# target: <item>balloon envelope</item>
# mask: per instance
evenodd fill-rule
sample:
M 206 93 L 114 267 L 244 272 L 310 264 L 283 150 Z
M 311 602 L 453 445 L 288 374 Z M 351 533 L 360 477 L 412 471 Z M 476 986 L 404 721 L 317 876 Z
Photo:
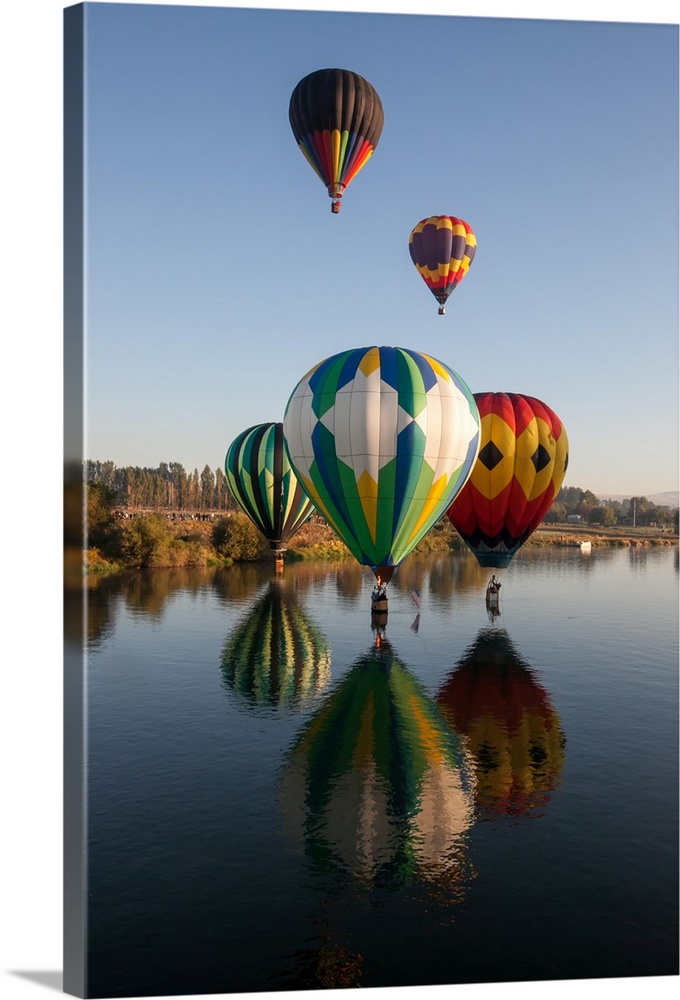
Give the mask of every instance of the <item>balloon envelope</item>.
M 291 463 L 306 493 L 360 563 L 371 567 L 384 583 L 390 579 L 396 566 L 409 554 L 451 502 L 470 474 L 479 446 L 478 412 L 470 391 L 459 375 L 437 360 L 409 349 L 377 346 L 346 350 L 321 362 L 299 381 L 288 402 L 284 419 L 284 434 Z
M 446 301 L 465 276 L 474 258 L 476 250 L 476 237 L 469 224 L 458 218 L 445 215 L 429 217 L 420 221 L 411 232 L 409 240 L 409 251 L 414 265 L 439 304 L 439 314 L 444 314 Z
M 481 420 L 481 442 L 479 454 L 469 479 L 446 512 L 450 520 L 483 567 L 507 568 L 515 554 L 538 526 L 556 498 L 564 478 L 568 462 L 568 438 L 561 420 L 547 405 L 534 397 L 514 393 L 487 392 L 474 394 Z
M 329 196 L 333 199 L 331 210 L 337 214 L 344 190 L 373 154 L 381 134 L 384 120 L 381 100 L 372 85 L 359 74 L 344 69 L 331 68 L 314 71 L 299 82 L 292 93 L 289 106 L 289 119 L 294 136 L 303 155 L 327 188 Z
M 237 436 L 228 449 L 225 461 L 226 476 L 233 496 L 266 538 L 275 553 L 284 551 L 289 540 L 313 512 L 313 505 L 299 484 L 285 452 L 282 423 L 267 422 L 250 427 Z

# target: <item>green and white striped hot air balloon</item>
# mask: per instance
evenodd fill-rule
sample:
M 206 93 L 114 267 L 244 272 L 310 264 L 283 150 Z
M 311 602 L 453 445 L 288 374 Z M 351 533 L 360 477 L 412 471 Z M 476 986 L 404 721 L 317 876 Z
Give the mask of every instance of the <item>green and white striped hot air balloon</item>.
M 314 511 L 313 505 L 299 484 L 284 448 L 282 423 L 267 422 L 250 427 L 237 436 L 228 449 L 225 461 L 225 471 L 230 489 L 235 499 L 268 541 L 276 561 L 281 561 L 289 540 Z

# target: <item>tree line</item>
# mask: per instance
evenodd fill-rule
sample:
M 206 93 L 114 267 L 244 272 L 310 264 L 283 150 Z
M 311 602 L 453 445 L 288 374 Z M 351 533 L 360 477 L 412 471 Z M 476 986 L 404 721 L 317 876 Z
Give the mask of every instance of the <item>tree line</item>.
M 161 463 L 155 468 L 133 466 L 117 467 L 113 461 L 87 460 L 84 471 L 87 483 L 104 487 L 109 491 L 114 505 L 127 508 L 139 508 L 155 510 L 232 511 L 240 509 L 229 489 L 225 473 L 221 468 L 212 470 L 207 464 L 201 472 L 196 468 L 190 474 L 177 462 Z M 605 525 L 626 524 L 638 527 L 648 526 L 671 527 L 678 525 L 678 511 L 656 505 L 643 496 L 636 496 L 624 500 L 600 499 L 591 491 L 576 487 L 562 487 L 544 521 L 550 523 L 565 523 L 568 517 L 579 516 L 584 523 Z
M 90 485 L 102 486 L 110 492 L 114 504 L 121 507 L 160 510 L 225 511 L 238 509 L 230 492 L 224 471 L 219 467 L 213 471 L 207 464 L 200 473 L 197 468 L 188 474 L 182 464 L 175 462 L 161 462 L 156 468 L 133 466 L 118 467 L 111 461 L 86 460 L 84 469 L 85 481 Z
M 658 506 L 643 496 L 635 496 L 623 500 L 605 499 L 598 498 L 590 491 L 575 487 L 562 487 L 545 518 L 546 523 L 565 523 L 569 517 L 579 516 L 584 523 L 609 526 L 619 524 L 623 524 L 635 527 L 651 527 L 678 528 L 678 510 L 663 506 Z

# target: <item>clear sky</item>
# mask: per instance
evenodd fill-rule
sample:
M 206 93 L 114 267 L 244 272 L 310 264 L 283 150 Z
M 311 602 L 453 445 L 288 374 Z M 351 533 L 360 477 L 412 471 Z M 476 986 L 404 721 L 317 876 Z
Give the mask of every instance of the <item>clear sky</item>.
M 344 348 L 381 343 L 416 348 L 447 362 L 475 390 L 516 391 L 538 396 L 562 417 L 572 446 L 566 483 L 602 493 L 652 493 L 677 487 L 678 333 L 678 30 L 674 25 L 317 11 L 266 10 L 94 3 L 87 10 L 88 457 L 127 466 L 179 461 L 188 469 L 220 466 L 235 434 L 257 422 L 282 419 L 287 399 L 300 378 L 318 361 Z M 384 131 L 372 160 L 347 189 L 339 216 L 332 215 L 326 190 L 297 149 L 288 120 L 289 97 L 300 77 L 326 65 L 353 69 L 367 78 L 382 96 Z M 444 318 L 409 258 L 407 237 L 418 220 L 433 214 L 459 215 L 474 227 L 479 247 L 469 274 L 450 299 Z

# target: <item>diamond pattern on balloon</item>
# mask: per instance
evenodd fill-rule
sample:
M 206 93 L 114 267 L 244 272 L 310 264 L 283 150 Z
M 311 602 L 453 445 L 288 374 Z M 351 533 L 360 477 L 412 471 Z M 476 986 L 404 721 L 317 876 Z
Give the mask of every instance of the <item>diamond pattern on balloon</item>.
M 551 461 L 551 456 L 545 447 L 541 444 L 539 444 L 532 456 L 531 459 L 537 473 L 546 467 Z
M 503 454 L 493 441 L 489 441 L 480 451 L 478 457 L 479 461 L 491 472 L 503 459 Z

